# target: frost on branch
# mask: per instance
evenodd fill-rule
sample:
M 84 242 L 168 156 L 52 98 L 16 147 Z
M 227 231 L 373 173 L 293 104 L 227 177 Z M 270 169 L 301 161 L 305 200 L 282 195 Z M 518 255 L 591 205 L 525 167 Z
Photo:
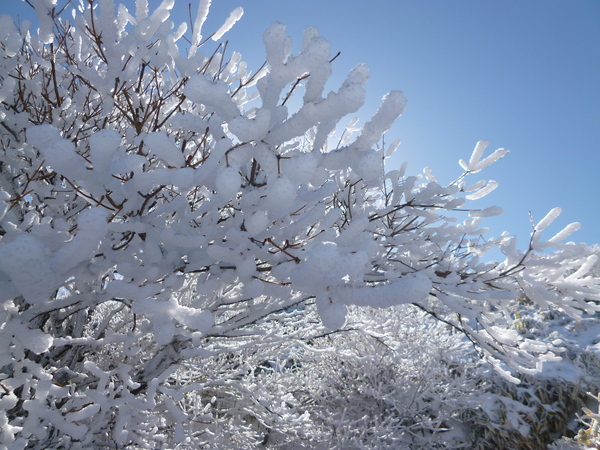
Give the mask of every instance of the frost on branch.
M 196 448 L 231 446 L 220 432 L 225 423 L 241 424 L 257 443 L 262 431 L 282 429 L 280 438 L 301 439 L 302 430 L 316 419 L 292 396 L 256 402 L 261 391 L 236 382 L 265 366 L 264 359 L 302 349 L 309 353 L 316 340 L 351 326 L 347 314 L 360 307 L 417 309 L 463 333 L 500 372 L 513 379 L 510 370 L 533 373 L 560 351 L 560 343 L 531 341 L 510 330 L 514 323 L 508 304 L 522 292 L 540 305 L 550 305 L 574 316 L 598 310 L 598 280 L 587 275 L 591 263 L 582 246 L 563 242 L 578 226 L 573 223 L 546 242 L 539 235 L 557 214 L 556 209 L 534 227 L 528 248 L 522 252 L 509 234 L 485 240 L 482 218 L 501 213 L 498 207 L 469 208 L 466 202 L 481 199 L 497 187 L 496 181 L 465 181 L 508 153 L 501 149 L 484 156 L 487 143 L 479 142 L 458 180 L 444 186 L 428 168 L 423 175 L 406 175 L 406 168 L 387 171 L 383 162 L 399 144 L 378 148 L 384 134 L 402 113 L 406 102 L 400 91 L 390 91 L 373 117 L 362 128 L 350 117 L 364 102 L 368 69 L 358 64 L 335 91 L 324 92 L 334 65 L 330 45 L 314 28 L 306 29 L 297 55 L 282 23 L 273 24 L 263 35 L 267 65 L 252 73 L 236 52 L 230 53 L 224 43 L 207 50 L 202 28 L 211 1 L 201 1 L 190 31 L 169 21 L 173 1 L 164 1 L 152 12 L 146 0 L 136 0 L 135 12 L 107 0 L 84 2 L 75 7 L 37 0 L 38 25 L 24 23 L 19 30 L 7 16 L 0 17 L 1 130 L 0 200 L 0 400 L 8 406 L 0 411 L 3 441 L 20 449 L 29 443 L 46 448 L 117 446 L 172 447 L 183 441 Z M 211 37 L 218 40 L 242 15 L 238 8 Z M 506 259 L 493 263 L 485 254 L 498 248 Z M 295 95 L 301 106 L 288 112 L 288 100 Z M 247 355 L 238 366 L 230 363 L 240 355 Z

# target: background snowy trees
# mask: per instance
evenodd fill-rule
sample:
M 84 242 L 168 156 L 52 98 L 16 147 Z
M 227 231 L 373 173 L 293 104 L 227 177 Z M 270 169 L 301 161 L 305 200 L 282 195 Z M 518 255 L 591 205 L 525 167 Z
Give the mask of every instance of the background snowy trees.
M 528 248 L 522 252 L 511 235 L 483 239 L 483 218 L 502 212 L 499 208 L 473 209 L 466 205 L 496 189 L 497 182 L 470 178 L 508 153 L 502 149 L 486 154 L 487 142 L 479 142 L 455 181 L 442 185 L 428 169 L 416 176 L 383 164 L 399 143 L 384 144 L 383 135 L 405 107 L 400 91 L 388 93 L 375 115 L 361 128 L 349 116 L 363 104 L 368 70 L 359 64 L 336 91 L 324 90 L 335 61 L 327 42 L 313 28 L 306 29 L 297 56 L 283 24 L 275 23 L 264 34 L 266 65 L 254 72 L 222 42 L 210 51 L 202 29 L 210 2 L 202 0 L 191 28 L 169 22 L 170 0 L 151 12 L 145 0 L 137 0 L 135 12 L 108 0 L 73 5 L 34 1 L 40 28 L 1 17 L 1 52 L 0 279 L 1 311 L 0 418 L 2 441 L 13 448 L 143 447 L 252 448 L 259 444 L 389 447 L 469 446 L 469 417 L 485 413 L 492 422 L 507 419 L 516 432 L 528 432 L 527 409 L 505 400 L 505 417 L 496 417 L 501 399 L 485 393 L 481 367 L 465 345 L 466 336 L 484 359 L 511 382 L 518 373 L 535 374 L 545 361 L 557 361 L 562 342 L 519 333 L 512 303 L 522 293 L 541 307 L 553 306 L 574 317 L 598 311 L 598 279 L 586 275 L 597 259 L 585 246 L 562 242 L 578 227 L 574 224 L 545 241 L 540 233 L 561 211 L 555 208 L 535 226 Z M 243 13 L 238 8 L 212 37 L 217 41 Z M 496 248 L 505 258 L 493 263 L 485 254 Z

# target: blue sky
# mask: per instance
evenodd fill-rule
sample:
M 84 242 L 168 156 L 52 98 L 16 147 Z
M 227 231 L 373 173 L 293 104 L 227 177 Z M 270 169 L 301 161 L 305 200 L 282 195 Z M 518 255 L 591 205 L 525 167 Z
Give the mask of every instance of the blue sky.
M 337 88 L 349 70 L 358 63 L 367 63 L 371 74 L 367 89 L 367 102 L 358 115 L 363 123 L 374 113 L 382 96 L 389 90 L 400 88 L 408 99 L 407 110 L 387 135 L 390 141 L 398 138 L 403 141 L 395 156 L 388 161 L 389 168 L 409 161 L 408 173 L 417 173 L 429 165 L 441 182 L 448 182 L 460 175 L 459 158 L 467 159 L 479 139 L 490 139 L 490 150 L 500 147 L 512 150 L 508 156 L 471 179 L 494 179 L 501 184 L 496 191 L 474 204 L 479 206 L 498 205 L 506 210 L 502 216 L 487 221 L 492 236 L 506 230 L 519 237 L 520 247 L 525 249 L 531 230 L 529 211 L 537 222 L 553 207 L 560 206 L 564 212 L 545 233 L 547 238 L 570 222 L 579 221 L 583 227 L 570 239 L 591 244 L 600 242 L 600 177 L 600 2 L 593 0 L 556 1 L 552 0 L 502 1 L 433 0 L 429 1 L 377 0 L 365 1 L 343 0 L 214 0 L 203 35 L 216 30 L 235 7 L 242 6 L 246 14 L 225 37 L 229 42 L 229 48 L 240 52 L 253 68 L 258 68 L 264 59 L 262 32 L 274 21 L 284 22 L 297 47 L 305 26 L 315 26 L 332 44 L 332 51 L 342 53 L 335 63 L 332 88 Z M 0 14 L 26 11 L 18 0 L 0 0 Z M 177 23 L 188 20 L 188 0 L 176 0 L 174 17 Z M 193 16 L 198 6 L 195 0 L 192 5 Z M 160 2 L 150 0 L 151 7 Z

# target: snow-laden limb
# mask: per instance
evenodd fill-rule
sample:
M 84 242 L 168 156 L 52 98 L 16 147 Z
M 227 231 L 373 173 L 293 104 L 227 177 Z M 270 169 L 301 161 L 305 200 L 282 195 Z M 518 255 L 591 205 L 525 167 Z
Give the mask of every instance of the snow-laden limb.
M 211 37 L 213 41 L 218 41 L 234 26 L 236 22 L 240 20 L 243 15 L 243 7 L 236 7 L 230 14 L 226 20 L 223 24 Z
M 459 162 L 460 166 L 468 173 L 476 173 L 497 161 L 508 154 L 510 151 L 503 149 L 496 149 L 493 153 L 482 160 L 481 159 L 490 141 L 483 140 L 478 142 L 474 150 L 468 163 L 461 159 Z
M 333 66 L 330 44 L 312 27 L 304 32 L 300 53 L 295 54 L 284 25 L 275 23 L 264 34 L 267 65 L 251 74 L 238 53 L 228 54 L 225 45 L 203 54 L 201 32 L 211 2 L 203 0 L 189 32 L 192 47 L 185 56 L 178 46 L 189 30 L 168 21 L 175 2 L 166 0 L 151 12 L 147 1 L 137 0 L 135 15 L 111 1 L 91 1 L 72 12 L 53 1 L 33 1 L 40 16 L 39 30 L 18 30 L 14 24 L 0 27 L 0 73 L 6 74 L 0 90 L 0 152 L 0 394 L 10 408 L 0 418 L 4 440 L 47 448 L 104 446 L 173 447 L 180 443 L 217 448 L 232 447 L 203 418 L 207 411 L 188 416 L 184 410 L 189 392 L 218 390 L 218 400 L 200 403 L 215 410 L 213 418 L 231 417 L 241 430 L 251 422 L 276 426 L 295 400 L 263 404 L 254 400 L 265 386 L 249 387 L 238 381 L 259 367 L 229 365 L 230 355 L 247 354 L 252 362 L 276 351 L 310 347 L 316 337 L 352 329 L 347 313 L 359 307 L 390 308 L 410 304 L 465 335 L 497 369 L 512 379 L 508 369 L 531 374 L 560 352 L 560 343 L 530 341 L 511 331 L 515 321 L 507 304 L 522 293 L 541 306 L 558 307 L 573 316 L 598 310 L 598 279 L 588 272 L 594 263 L 583 246 L 562 242 L 578 227 L 572 224 L 546 242 L 539 233 L 558 215 L 556 209 L 534 227 L 527 250 L 521 251 L 508 233 L 484 241 L 484 218 L 501 213 L 500 207 L 468 207 L 498 186 L 493 180 L 467 184 L 465 179 L 507 154 L 502 148 L 485 157 L 486 143 L 480 141 L 457 181 L 445 185 L 427 168 L 422 175 L 407 175 L 405 167 L 387 172 L 383 161 L 398 145 L 378 147 L 383 135 L 405 109 L 403 93 L 392 91 L 364 127 L 345 117 L 363 106 L 368 69 L 358 64 L 335 91 L 324 91 Z M 299 436 L 311 413 L 294 409 L 289 430 Z M 228 367 L 226 375 L 201 370 L 220 361 Z M 506 256 L 502 262 L 490 262 L 487 253 L 497 248 Z M 242 11 L 236 10 L 214 37 L 230 27 Z M 295 95 L 299 105 L 294 114 L 288 111 L 287 102 Z M 341 120 L 351 122 L 339 138 Z

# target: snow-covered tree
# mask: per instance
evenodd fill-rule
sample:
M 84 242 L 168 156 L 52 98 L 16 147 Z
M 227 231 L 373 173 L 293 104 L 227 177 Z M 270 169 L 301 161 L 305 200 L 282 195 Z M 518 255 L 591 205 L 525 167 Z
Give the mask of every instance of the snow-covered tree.
M 222 43 L 211 49 L 243 13 L 236 8 L 222 27 L 206 38 L 202 33 L 211 0 L 201 0 L 191 30 L 168 20 L 174 1 L 165 0 L 152 12 L 146 0 L 137 0 L 134 12 L 109 0 L 59 4 L 54 0 L 31 0 L 40 22 L 36 30 L 28 21 L 17 27 L 11 17 L 0 16 L 0 397 L 0 441 L 13 448 L 147 447 L 242 448 L 276 435 L 279 443 L 291 442 L 318 430 L 319 396 L 304 396 L 288 377 L 327 348 L 325 337 L 353 330 L 378 339 L 373 316 L 361 325 L 359 308 L 414 308 L 467 337 L 496 369 L 513 381 L 512 371 L 535 373 L 544 361 L 557 359 L 561 343 L 530 340 L 517 332 L 508 303 L 522 293 L 538 305 L 558 308 L 573 316 L 598 310 L 599 280 L 586 275 L 597 259 L 586 252 L 586 246 L 563 242 L 579 226 L 574 223 L 546 241 L 540 234 L 561 211 L 557 208 L 535 225 L 527 250 L 520 251 L 513 236 L 483 239 L 482 219 L 501 212 L 500 208 L 472 209 L 466 201 L 482 198 L 498 186 L 496 182 L 466 180 L 509 153 L 501 148 L 485 157 L 487 142 L 479 142 L 455 181 L 441 185 L 428 168 L 422 175 L 407 175 L 405 166 L 388 170 L 384 164 L 399 142 L 382 147 L 382 136 L 403 111 L 406 101 L 399 90 L 387 94 L 372 119 L 360 128 L 349 117 L 363 105 L 368 71 L 362 64 L 353 69 L 336 92 L 324 92 L 334 64 L 329 44 L 314 28 L 305 29 L 299 54 L 293 56 L 284 24 L 274 23 L 264 34 L 266 65 L 254 72 Z M 485 255 L 498 248 L 505 257 L 496 263 Z M 264 372 L 271 374 L 253 385 L 251 380 Z M 296 96 L 299 106 L 290 111 L 291 98 Z M 435 426 L 452 426 L 445 418 Z

